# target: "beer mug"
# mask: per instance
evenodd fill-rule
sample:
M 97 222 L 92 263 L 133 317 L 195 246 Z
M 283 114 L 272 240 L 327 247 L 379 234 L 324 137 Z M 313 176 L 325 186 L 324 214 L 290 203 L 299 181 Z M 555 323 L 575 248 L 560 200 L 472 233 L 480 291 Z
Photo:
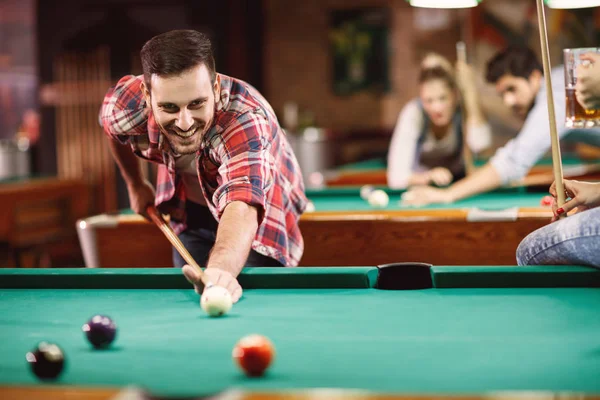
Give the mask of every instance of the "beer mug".
M 565 126 L 569 128 L 590 128 L 600 126 L 600 109 L 586 109 L 577 101 L 576 96 L 577 70 L 579 66 L 589 64 L 589 61 L 580 60 L 580 56 L 587 53 L 600 53 L 600 48 L 579 48 L 575 49 L 564 49 L 564 62 L 566 101 L 566 117 Z

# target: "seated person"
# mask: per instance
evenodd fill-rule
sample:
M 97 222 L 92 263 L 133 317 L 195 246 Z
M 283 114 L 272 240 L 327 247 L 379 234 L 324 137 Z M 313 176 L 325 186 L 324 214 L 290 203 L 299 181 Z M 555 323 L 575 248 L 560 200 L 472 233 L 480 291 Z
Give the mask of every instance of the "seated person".
M 600 267 L 600 206 L 600 183 L 592 183 L 568 180 L 564 180 L 564 184 L 567 200 L 559 209 L 556 202 L 556 184 L 552 184 L 550 192 L 554 198 L 553 205 L 554 216 L 552 223 L 529 234 L 520 244 L 517 250 L 517 262 L 519 266 L 544 264 L 549 265 L 583 265 Z M 575 209 L 573 215 L 557 221 L 559 215 L 566 213 Z
M 600 183 L 590 183 L 568 180 L 564 180 L 564 187 L 567 201 L 559 208 L 556 201 L 556 184 L 550 186 L 550 192 L 554 198 L 552 223 L 531 233 L 522 241 L 517 250 L 517 259 L 518 265 L 558 264 L 573 264 L 600 267 L 600 206 Z M 600 56 L 596 54 L 582 56 L 592 62 L 592 67 L 579 67 L 576 94 L 578 101 L 587 109 L 600 108 Z M 558 216 L 573 211 L 573 215 L 558 221 Z
M 523 120 L 523 125 L 517 136 L 497 151 L 488 163 L 472 174 L 446 188 L 421 187 L 412 189 L 403 194 L 403 204 L 421 206 L 434 203 L 451 203 L 467 197 L 492 190 L 525 177 L 531 168 L 550 148 L 550 131 L 546 89 L 542 66 L 531 49 L 522 47 L 509 47 L 495 56 L 487 65 L 487 81 L 494 84 L 505 105 L 511 109 L 514 114 Z M 570 140 L 600 146 L 600 129 L 570 130 L 565 127 L 565 101 L 564 69 L 562 65 L 551 70 L 552 88 L 555 105 L 555 114 L 559 137 L 563 137 Z
M 409 186 L 434 184 L 440 186 L 446 185 L 465 176 L 465 163 L 463 157 L 463 139 L 466 135 L 467 144 L 472 152 L 477 153 L 489 147 L 491 142 L 491 130 L 484 118 L 469 66 L 461 62 L 457 63 L 457 76 L 455 80 L 451 64 L 441 56 L 430 55 L 422 62 L 419 80 L 419 97 L 408 103 L 401 112 L 393 135 L 388 156 L 387 181 L 390 188 L 401 189 Z M 462 115 L 459 89 L 462 95 L 466 115 Z

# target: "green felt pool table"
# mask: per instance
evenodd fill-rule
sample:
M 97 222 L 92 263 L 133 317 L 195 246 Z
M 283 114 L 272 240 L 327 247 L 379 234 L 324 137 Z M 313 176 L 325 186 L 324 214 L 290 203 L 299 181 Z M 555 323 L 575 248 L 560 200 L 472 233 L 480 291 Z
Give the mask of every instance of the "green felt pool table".
M 520 241 L 529 233 L 547 224 L 552 214 L 549 208 L 540 205 L 543 193 L 531 193 L 522 188 L 502 189 L 451 204 L 433 205 L 420 208 L 402 206 L 398 203 L 402 191 L 387 190 L 391 203 L 384 209 L 375 209 L 362 199 L 358 188 L 332 188 L 306 191 L 317 211 L 305 213 L 301 218 L 300 225 L 305 244 L 305 250 L 301 262 L 303 266 L 375 265 L 393 262 L 417 261 L 448 265 L 512 265 L 516 263 L 515 252 Z M 171 247 L 157 227 L 138 216 L 125 212 L 117 214 L 103 214 L 80 220 L 77 226 L 83 253 L 88 267 L 163 267 L 171 265 Z
M 549 399 L 560 392 L 600 394 L 600 270 L 575 266 L 515 267 L 392 266 L 381 267 L 327 268 L 248 268 L 238 277 L 245 290 L 242 300 L 224 317 L 211 319 L 199 308 L 199 297 L 176 269 L 102 269 L 0 270 L 0 398 L 108 398 L 127 386 L 134 386 L 160 398 L 193 398 L 229 391 L 230 397 L 209 397 L 215 399 L 351 398 L 350 394 L 333 397 L 335 390 L 357 390 L 399 398 L 405 394 L 434 396 L 487 394 L 496 399 L 504 398 L 497 392 L 547 392 L 530 398 Z M 231 356 L 233 346 L 242 336 L 255 333 L 265 335 L 276 345 L 275 360 L 263 378 L 248 378 L 236 367 Z M 40 382 L 30 371 L 24 355 L 43 339 L 60 345 L 66 356 L 66 368 L 56 382 Z M 92 350 L 80 327 L 97 312 L 111 316 L 118 325 L 117 339 L 109 350 Z M 326 389 L 331 390 L 293 398 L 286 391 Z M 372 399 L 361 391 L 361 399 Z

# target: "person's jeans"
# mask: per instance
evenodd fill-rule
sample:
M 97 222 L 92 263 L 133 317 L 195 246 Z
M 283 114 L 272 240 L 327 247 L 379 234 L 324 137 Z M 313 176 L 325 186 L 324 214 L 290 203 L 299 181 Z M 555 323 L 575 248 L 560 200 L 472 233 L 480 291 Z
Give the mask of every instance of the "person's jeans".
M 600 267 L 600 208 L 594 208 L 570 216 L 550 224 L 531 233 L 523 239 L 517 250 L 517 262 L 519 266 L 532 265 L 582 265 Z
M 180 234 L 179 237 L 185 247 L 194 259 L 201 267 L 205 267 L 210 252 L 215 243 L 218 224 L 207 207 L 188 201 L 186 204 L 187 222 L 188 228 Z M 244 267 L 274 266 L 281 267 L 282 263 L 251 250 L 246 263 Z M 186 262 L 173 246 L 172 251 L 173 266 L 181 269 Z

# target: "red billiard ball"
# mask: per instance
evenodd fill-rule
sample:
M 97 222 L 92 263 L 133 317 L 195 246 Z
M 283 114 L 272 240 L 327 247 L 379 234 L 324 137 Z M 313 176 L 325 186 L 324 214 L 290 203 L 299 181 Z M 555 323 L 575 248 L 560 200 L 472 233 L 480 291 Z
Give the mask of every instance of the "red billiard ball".
M 250 377 L 262 376 L 273 360 L 275 351 L 273 344 L 269 339 L 261 335 L 254 334 L 246 336 L 239 340 L 233 349 L 232 356 L 244 373 Z
M 541 206 L 551 206 L 553 201 L 553 197 L 548 195 L 547 195 L 543 197 L 540 203 Z

